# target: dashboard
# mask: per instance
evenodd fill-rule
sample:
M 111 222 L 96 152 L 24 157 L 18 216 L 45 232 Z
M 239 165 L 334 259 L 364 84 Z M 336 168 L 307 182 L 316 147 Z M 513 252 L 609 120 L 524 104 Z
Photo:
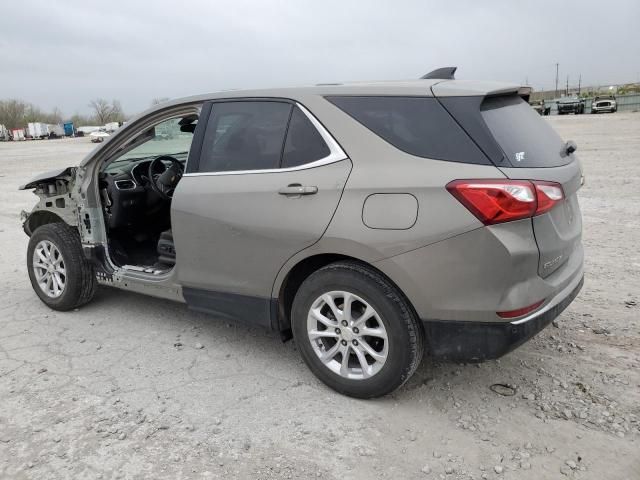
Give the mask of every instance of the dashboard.
M 111 165 L 100 173 L 99 182 L 101 198 L 107 222 L 110 228 L 121 228 L 135 225 L 147 216 L 168 205 L 150 186 L 149 167 L 153 159 L 128 162 L 124 165 L 120 166 Z M 153 173 L 161 174 L 164 169 L 158 164 L 158 171 Z M 169 167 L 172 163 L 163 161 L 165 167 Z M 183 163 L 183 159 L 178 159 Z

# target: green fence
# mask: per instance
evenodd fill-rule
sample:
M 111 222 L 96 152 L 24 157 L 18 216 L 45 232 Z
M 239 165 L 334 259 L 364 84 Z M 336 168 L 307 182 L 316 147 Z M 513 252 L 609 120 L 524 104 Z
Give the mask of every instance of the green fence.
M 640 94 L 632 94 L 628 95 L 622 95 L 616 96 L 616 99 L 618 107 L 618 111 L 640 111 Z

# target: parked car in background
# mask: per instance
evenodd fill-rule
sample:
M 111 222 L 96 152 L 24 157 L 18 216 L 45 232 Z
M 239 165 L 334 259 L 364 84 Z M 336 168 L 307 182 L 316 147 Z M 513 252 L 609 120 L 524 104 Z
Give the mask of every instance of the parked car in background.
M 541 115 L 545 116 L 550 115 L 551 107 L 552 106 L 547 106 L 544 101 L 545 100 L 542 100 L 538 102 L 531 103 L 533 109 L 540 115 Z
M 38 175 L 20 189 L 33 189 L 39 201 L 31 213 L 22 213 L 28 237 L 27 270 L 36 295 L 55 310 L 72 310 L 92 300 L 97 283 L 183 302 L 195 310 L 279 332 L 284 340 L 293 338 L 308 368 L 321 380 L 339 392 L 363 399 L 387 394 L 406 382 L 420 364 L 424 349 L 435 357 L 477 361 L 500 357 L 540 332 L 572 302 L 583 284 L 582 221 L 577 197 L 583 175 L 574 142 L 566 142 L 527 104 L 531 89 L 508 83 L 457 81 L 448 67 L 413 81 L 322 85 L 312 87 L 220 92 L 164 102 L 135 118 L 90 152 L 80 165 Z
M 591 112 L 592 114 L 604 112 L 613 113 L 617 111 L 617 104 L 616 97 L 612 95 L 608 95 L 604 96 L 596 96 L 593 100 L 591 106 Z
M 110 137 L 110 134 L 104 131 L 95 131 L 89 134 L 92 143 L 100 143 L 104 141 L 104 139 Z
M 585 111 L 585 100 L 578 97 L 563 97 L 557 101 L 557 111 L 558 115 L 562 115 L 571 113 L 578 114 L 583 114 Z

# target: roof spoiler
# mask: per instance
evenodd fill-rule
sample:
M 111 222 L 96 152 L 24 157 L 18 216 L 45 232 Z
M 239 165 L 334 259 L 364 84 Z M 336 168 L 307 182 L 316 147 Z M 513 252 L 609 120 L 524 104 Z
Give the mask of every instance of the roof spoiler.
M 455 73 L 458 67 L 442 67 L 444 68 L 439 68 L 428 73 L 421 77 L 421 79 L 434 79 L 451 80 L 455 80 Z

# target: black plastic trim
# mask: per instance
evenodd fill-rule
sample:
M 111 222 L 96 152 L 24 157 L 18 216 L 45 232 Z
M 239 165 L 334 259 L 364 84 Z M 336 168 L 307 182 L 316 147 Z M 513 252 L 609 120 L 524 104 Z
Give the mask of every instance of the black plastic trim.
M 212 107 L 212 102 L 206 102 L 202 107 L 193 136 L 192 143 L 187 160 L 185 168 L 185 173 L 192 173 L 198 171 L 200 160 L 202 147 L 207 125 Z
M 187 287 L 183 287 L 182 292 L 188 307 L 194 310 L 211 314 L 232 321 L 252 325 L 266 327 L 272 330 L 272 299 L 268 298 L 223 292 L 218 292 Z
M 584 277 L 569 295 L 556 305 L 538 316 L 520 324 L 510 323 L 445 321 L 423 320 L 427 340 L 431 355 L 436 358 L 440 358 L 457 361 L 474 362 L 498 358 L 518 347 L 537 334 L 562 313 L 575 298 L 583 286 Z

